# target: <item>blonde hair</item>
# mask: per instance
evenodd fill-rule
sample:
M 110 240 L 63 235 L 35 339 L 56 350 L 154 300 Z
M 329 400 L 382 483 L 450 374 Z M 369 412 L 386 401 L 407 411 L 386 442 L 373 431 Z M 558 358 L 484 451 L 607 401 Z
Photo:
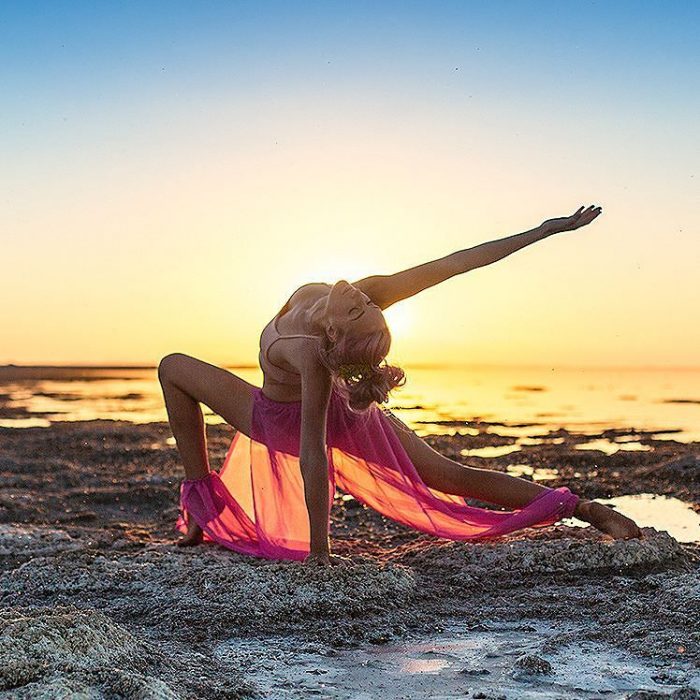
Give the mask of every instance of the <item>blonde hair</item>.
M 374 402 L 383 403 L 388 401 L 390 392 L 398 386 L 405 384 L 406 378 L 403 369 L 386 363 L 382 364 L 391 346 L 391 335 L 387 326 L 379 330 L 362 334 L 343 332 L 335 343 L 327 339 L 326 347 L 319 347 L 319 359 L 329 371 L 334 385 L 347 402 L 350 409 L 361 414 L 367 411 Z

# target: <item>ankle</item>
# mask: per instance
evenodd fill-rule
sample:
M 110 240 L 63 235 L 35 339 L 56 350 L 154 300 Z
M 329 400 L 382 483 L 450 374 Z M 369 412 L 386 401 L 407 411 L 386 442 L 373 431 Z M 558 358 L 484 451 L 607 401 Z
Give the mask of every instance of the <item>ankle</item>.
M 593 501 L 589 500 L 580 499 L 574 511 L 573 516 L 582 521 L 589 522 L 591 505 L 592 505 Z

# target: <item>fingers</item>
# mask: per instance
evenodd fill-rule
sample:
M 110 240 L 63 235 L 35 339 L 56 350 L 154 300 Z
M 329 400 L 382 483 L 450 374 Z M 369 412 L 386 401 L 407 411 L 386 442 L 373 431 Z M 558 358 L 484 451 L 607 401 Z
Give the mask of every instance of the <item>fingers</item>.
M 580 207 L 573 216 L 572 218 L 587 220 L 591 221 L 600 214 L 602 210 L 600 206 L 591 205 L 586 208 Z

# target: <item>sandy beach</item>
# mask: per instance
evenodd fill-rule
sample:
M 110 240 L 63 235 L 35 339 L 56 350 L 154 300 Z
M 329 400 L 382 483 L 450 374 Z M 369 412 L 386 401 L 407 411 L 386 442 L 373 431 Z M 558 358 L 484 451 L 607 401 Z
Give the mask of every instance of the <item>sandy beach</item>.
M 482 542 L 451 542 L 408 530 L 339 492 L 333 507 L 332 539 L 335 552 L 351 557 L 352 564 L 323 569 L 247 557 L 211 544 L 185 549 L 174 545 L 181 468 L 167 423 L 136 424 L 107 420 L 55 423 L 49 428 L 0 428 L 0 605 L 0 698 L 236 698 L 241 697 L 415 698 L 696 697 L 700 686 L 700 544 L 679 542 L 666 532 L 646 526 L 642 540 L 612 540 L 591 528 L 559 524 Z M 540 469 L 557 468 L 547 486 L 565 485 L 584 498 L 605 498 L 620 494 L 653 493 L 680 498 L 700 510 L 700 444 L 653 438 L 643 430 L 635 438 L 652 450 L 609 453 L 574 448 L 583 441 L 616 439 L 614 428 L 594 436 L 561 430 L 527 445 L 526 460 Z M 483 421 L 478 435 L 431 435 L 425 440 L 447 456 L 504 471 L 514 460 L 512 455 L 464 460 L 459 451 L 506 444 L 510 438 L 485 431 L 492 424 Z M 207 425 L 211 467 L 217 470 L 235 432 L 229 425 Z

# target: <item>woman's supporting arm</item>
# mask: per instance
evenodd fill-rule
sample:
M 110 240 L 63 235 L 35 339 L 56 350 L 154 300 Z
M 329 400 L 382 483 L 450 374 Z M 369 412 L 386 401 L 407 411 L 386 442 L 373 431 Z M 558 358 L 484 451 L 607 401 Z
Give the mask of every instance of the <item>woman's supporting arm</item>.
M 328 460 L 326 451 L 327 413 L 332 384 L 329 372 L 316 358 L 313 344 L 315 340 L 304 341 L 301 353 L 301 383 L 302 403 L 300 437 L 300 468 L 304 484 L 305 500 L 309 515 L 310 533 L 310 552 L 325 554 L 330 552 L 329 531 L 329 514 L 330 510 Z
M 330 554 L 330 544 L 328 515 L 330 507 L 329 498 L 329 486 L 328 463 L 327 458 L 301 462 L 301 472 L 304 484 L 305 500 L 309 515 L 310 533 L 310 553 L 319 554 Z

